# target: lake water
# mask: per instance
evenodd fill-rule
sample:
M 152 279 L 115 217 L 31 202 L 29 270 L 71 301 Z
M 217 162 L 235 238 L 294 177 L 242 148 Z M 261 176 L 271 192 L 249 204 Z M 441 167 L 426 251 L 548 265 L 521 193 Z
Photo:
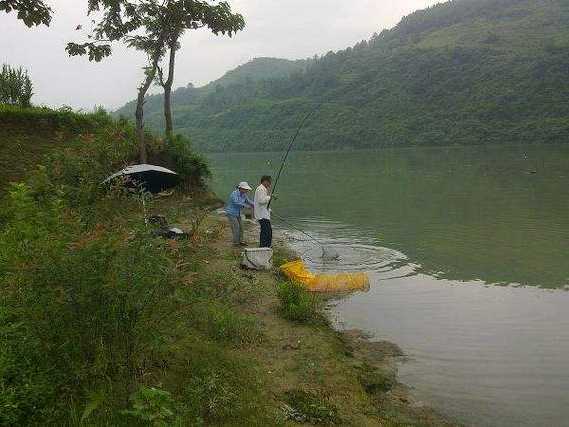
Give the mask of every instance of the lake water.
M 412 387 L 414 395 L 443 413 L 469 426 L 569 426 L 569 291 L 569 146 L 532 146 L 425 148 L 392 149 L 373 152 L 329 152 L 291 153 L 278 189 L 279 200 L 271 207 L 290 224 L 275 222 L 292 246 L 300 251 L 313 271 L 369 271 L 372 281 L 370 292 L 353 295 L 338 302 L 333 311 L 339 327 L 364 329 L 378 339 L 390 339 L 402 347 L 409 359 L 401 365 L 400 380 Z M 274 174 L 283 153 L 210 154 L 215 178 L 212 186 L 222 198 L 242 179 L 254 184 L 262 174 Z M 323 261 L 320 250 L 295 229 L 304 230 L 341 254 L 338 261 Z

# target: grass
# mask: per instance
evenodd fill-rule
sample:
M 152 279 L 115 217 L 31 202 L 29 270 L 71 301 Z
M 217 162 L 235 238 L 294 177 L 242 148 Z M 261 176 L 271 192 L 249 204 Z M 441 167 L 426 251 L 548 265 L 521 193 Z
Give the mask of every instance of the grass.
M 291 390 L 285 394 L 286 401 L 293 410 L 291 415 L 297 422 L 304 422 L 312 424 L 324 425 L 339 424 L 341 421 L 338 416 L 338 412 L 337 408 L 325 400 L 319 395 L 315 393 L 303 390 Z
M 278 284 L 278 297 L 280 301 L 280 312 L 284 318 L 292 321 L 303 322 L 319 319 L 321 317 L 318 310 L 319 306 L 319 301 L 315 294 L 308 292 L 302 284 L 290 281 L 285 281 Z

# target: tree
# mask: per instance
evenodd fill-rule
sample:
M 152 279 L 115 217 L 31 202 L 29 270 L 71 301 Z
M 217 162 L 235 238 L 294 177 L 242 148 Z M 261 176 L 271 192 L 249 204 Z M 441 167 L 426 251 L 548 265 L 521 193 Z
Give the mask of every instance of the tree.
M 141 163 L 147 162 L 146 146 L 144 140 L 144 100 L 149 87 L 156 78 L 159 64 L 166 52 L 170 51 L 169 72 L 166 80 L 158 78 L 163 84 L 168 101 L 165 105 L 165 114 L 170 125 L 167 135 L 171 137 L 172 122 L 170 105 L 171 91 L 174 75 L 175 55 L 179 47 L 179 39 L 186 30 L 207 27 L 215 34 L 232 34 L 244 27 L 244 18 L 238 14 L 232 14 L 229 5 L 225 2 L 219 2 L 216 6 L 204 1 L 186 0 L 89 0 L 89 13 L 97 11 L 104 13 L 87 43 L 69 43 L 65 49 L 71 55 L 89 55 L 89 60 L 99 61 L 112 54 L 111 42 L 122 41 L 128 46 L 145 52 L 148 58 L 148 64 L 145 68 L 145 76 L 138 89 L 137 106 L 135 116 Z
M 52 9 L 41 0 L 0 0 L 0 11 L 3 11 L 7 13 L 13 12 L 17 12 L 17 18 L 21 20 L 29 27 L 42 25 L 49 26 L 52 18 Z
M 245 27 L 245 22 L 243 16 L 237 13 L 232 13 L 230 5 L 223 1 L 216 5 L 210 4 L 204 1 L 180 0 L 169 2 L 165 7 L 164 14 L 167 18 L 163 21 L 167 27 L 163 29 L 157 26 L 153 27 L 155 34 L 150 34 L 150 37 L 158 38 L 161 34 L 166 33 L 165 48 L 169 51 L 168 72 L 165 80 L 162 68 L 158 67 L 158 80 L 164 91 L 164 107 L 165 131 L 167 139 L 171 140 L 173 136 L 173 123 L 171 105 L 171 95 L 174 78 L 176 53 L 180 46 L 180 39 L 185 31 L 206 27 L 215 34 L 227 34 L 231 36 Z
M 17 105 L 24 107 L 29 107 L 31 104 L 31 98 L 33 94 L 33 85 L 27 71 L 22 68 L 13 68 L 6 64 L 4 64 L 0 72 L 0 103 L 6 104 Z
M 81 43 L 69 42 L 65 50 L 72 56 L 81 55 L 88 55 L 90 61 L 98 62 L 112 54 L 111 42 L 123 41 L 126 45 L 146 52 L 149 57 L 149 65 L 144 68 L 145 76 L 138 90 L 136 116 L 136 127 L 140 160 L 143 164 L 147 162 L 147 153 L 144 135 L 143 105 L 145 96 L 154 79 L 159 62 L 164 53 L 164 41 L 166 37 L 165 33 L 158 34 L 155 40 L 135 33 L 140 30 L 148 30 L 149 26 L 159 23 L 164 19 L 160 7 L 155 0 L 89 0 L 88 7 L 88 14 L 95 12 L 102 12 L 102 17 L 96 25 L 93 33 L 88 36 L 90 41 Z M 163 0 L 166 6 L 171 0 Z

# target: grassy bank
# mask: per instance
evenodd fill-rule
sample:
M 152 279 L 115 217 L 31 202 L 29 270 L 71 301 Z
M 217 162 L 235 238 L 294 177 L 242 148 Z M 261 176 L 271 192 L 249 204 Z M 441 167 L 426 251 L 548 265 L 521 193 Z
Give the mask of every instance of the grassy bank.
M 168 198 L 155 198 L 144 207 L 151 214 L 161 214 L 192 234 L 190 240 L 172 241 L 154 237 L 144 222 L 144 210 L 139 195 L 101 188 L 99 184 L 108 173 L 133 160 L 136 152 L 132 129 L 126 123 L 107 120 L 99 126 L 66 133 L 56 147 L 40 139 L 48 148 L 30 169 L 24 167 L 18 176 L 21 183 L 6 186 L 0 213 L 0 425 L 292 425 L 296 424 L 381 425 L 445 425 L 428 411 L 413 408 L 404 389 L 396 381 L 392 357 L 399 352 L 392 344 L 369 344 L 356 334 L 342 336 L 331 328 L 322 313 L 322 301 L 279 276 L 277 271 L 258 273 L 238 269 L 239 253 L 230 247 L 226 222 L 211 212 L 213 198 L 195 185 L 191 193 L 177 192 Z M 184 174 L 194 181 L 202 166 L 187 147 L 165 147 L 159 139 L 151 139 L 152 155 L 165 162 L 185 164 Z M 38 117 L 32 115 L 27 125 L 9 125 L 26 136 Z M 21 151 L 3 147 L 11 165 L 18 161 Z M 285 260 L 288 253 L 278 248 L 276 259 Z

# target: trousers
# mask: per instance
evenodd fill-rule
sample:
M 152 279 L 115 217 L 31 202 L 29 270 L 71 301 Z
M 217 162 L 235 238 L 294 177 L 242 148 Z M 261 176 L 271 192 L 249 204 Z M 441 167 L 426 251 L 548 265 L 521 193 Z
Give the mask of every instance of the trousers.
M 237 216 L 227 215 L 231 227 L 232 233 L 232 241 L 234 245 L 239 245 L 243 240 L 243 230 L 241 216 L 235 217 Z
M 272 228 L 270 220 L 266 219 L 260 219 L 259 222 L 261 228 L 260 233 L 260 247 L 269 248 L 272 246 Z

